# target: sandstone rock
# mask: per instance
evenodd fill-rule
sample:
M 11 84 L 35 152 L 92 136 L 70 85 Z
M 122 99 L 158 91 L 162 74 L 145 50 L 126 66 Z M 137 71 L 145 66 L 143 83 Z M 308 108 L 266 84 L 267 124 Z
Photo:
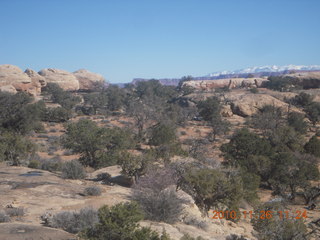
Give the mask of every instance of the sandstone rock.
M 10 85 L 4 85 L 6 86 L 1 86 L 0 89 L 0 91 L 12 93 L 14 94 L 18 92 L 17 91 L 14 86 Z
M 40 94 L 41 92 L 41 88 L 37 85 L 39 84 L 29 83 L 24 84 L 18 83 L 14 83 L 11 85 L 13 85 L 16 90 L 16 91 L 21 92 L 26 92 L 34 96 L 36 96 Z
M 223 105 L 221 109 L 221 115 L 224 117 L 229 117 L 233 116 L 233 113 L 230 105 Z
M 32 79 L 18 67 L 16 66 L 5 64 L 7 65 L 0 65 L 0 87 L 4 87 L 1 89 L 4 91 L 8 91 L 14 93 L 17 91 L 24 91 L 29 93 L 30 94 L 35 96 L 40 94 L 41 90 L 41 84 L 36 79 Z M 7 86 L 10 85 L 10 87 Z M 12 89 L 14 88 L 15 90 Z
M 25 84 L 27 83 L 31 83 L 31 79 L 29 78 L 27 74 L 25 74 L 19 67 L 12 65 L 7 64 L 3 65 L 0 65 L 0 83 L 2 86 L 7 85 L 14 83 L 21 83 Z
M 73 73 L 79 82 L 79 86 L 80 90 L 87 90 L 94 89 L 98 86 L 105 83 L 105 79 L 102 75 L 95 73 L 93 73 L 85 69 L 81 69 L 79 70 L 78 70 Z
M 49 83 L 55 83 L 65 90 L 70 91 L 75 91 L 79 90 L 79 82 L 75 76 L 71 73 L 63 70 L 47 68 L 48 69 L 44 69 L 38 72 L 40 74 L 39 75 L 43 76 L 46 82 Z
M 33 82 L 39 86 L 41 89 L 41 87 L 45 87 L 46 86 L 46 82 L 44 77 L 40 75 L 35 71 L 31 69 L 26 69 L 25 72 L 31 79 L 32 81 Z
M 20 223 L 1 223 L 0 228 L 0 239 L 5 240 L 13 239 L 18 240 L 27 240 L 25 239 L 41 240 L 39 239 L 46 240 L 52 239 L 59 240 L 68 240 L 77 239 L 75 235 L 71 234 L 59 229 L 50 228 L 42 226 L 30 224 Z
M 196 89 L 205 91 L 206 90 L 210 90 L 218 88 L 227 87 L 230 89 L 242 87 L 243 88 L 259 87 L 263 84 L 261 83 L 268 81 L 267 79 L 261 78 L 234 78 L 230 79 L 223 79 L 211 80 L 191 81 L 187 81 L 183 83 L 184 85 L 192 87 Z
M 288 110 L 288 104 L 277 99 L 269 95 L 261 94 L 246 94 L 242 95 L 237 98 L 231 100 L 231 106 L 233 113 L 244 117 L 251 116 L 256 113 L 264 106 L 267 105 L 272 105 L 276 107 L 279 107 L 286 111 Z

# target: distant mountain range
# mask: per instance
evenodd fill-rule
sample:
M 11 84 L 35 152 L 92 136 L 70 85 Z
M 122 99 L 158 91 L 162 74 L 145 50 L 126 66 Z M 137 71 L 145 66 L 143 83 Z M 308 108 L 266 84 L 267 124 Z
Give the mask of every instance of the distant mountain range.
M 207 75 L 198 77 L 193 77 L 193 80 L 211 80 L 218 79 L 233 78 L 237 78 L 258 77 L 263 77 L 276 76 L 289 73 L 296 72 L 316 71 L 320 71 L 320 65 L 312 65 L 308 66 L 304 65 L 288 65 L 282 66 L 270 65 L 272 66 L 251 67 L 233 71 L 227 71 L 217 72 L 211 73 Z M 155 79 L 160 81 L 164 85 L 168 85 L 177 86 L 181 78 L 164 78 L 162 79 Z M 138 78 L 134 78 L 131 83 L 134 84 L 141 81 L 147 81 L 151 79 Z M 122 86 L 125 84 L 116 84 Z
M 295 71 L 311 71 L 320 70 L 320 65 L 313 65 L 309 66 L 301 65 L 291 65 L 279 66 L 274 65 L 270 66 L 254 67 L 253 67 L 232 71 L 225 71 L 212 73 L 205 76 L 206 77 L 217 77 L 225 75 L 241 74 L 260 73 L 265 73 L 269 72 L 272 73 L 276 72 Z

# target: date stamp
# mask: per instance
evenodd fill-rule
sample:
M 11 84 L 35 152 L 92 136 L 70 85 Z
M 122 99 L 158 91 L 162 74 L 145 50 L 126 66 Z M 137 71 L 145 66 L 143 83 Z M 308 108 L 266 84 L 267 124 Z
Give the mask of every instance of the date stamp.
M 280 211 L 262 210 L 258 212 L 250 211 L 244 211 L 238 212 L 231 210 L 233 211 L 219 211 L 213 210 L 212 212 L 213 214 L 211 218 L 212 219 L 271 219 L 274 217 L 278 217 L 281 219 L 298 219 L 307 218 L 307 212 L 306 210 L 302 211 L 298 210 L 294 211 Z

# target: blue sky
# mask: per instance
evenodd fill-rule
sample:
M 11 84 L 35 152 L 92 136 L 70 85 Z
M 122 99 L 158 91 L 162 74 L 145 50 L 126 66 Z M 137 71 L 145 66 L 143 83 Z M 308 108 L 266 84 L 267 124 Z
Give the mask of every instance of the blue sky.
M 0 64 L 13 64 L 23 69 L 31 68 L 37 71 L 48 67 L 74 71 L 81 68 L 100 73 L 110 82 L 128 82 L 137 77 L 150 78 L 181 77 L 186 75 L 201 76 L 215 71 L 232 70 L 253 66 L 294 64 L 299 65 L 320 64 L 320 1 L 315 0 L 157 0 L 29 0 L 0 0 Z

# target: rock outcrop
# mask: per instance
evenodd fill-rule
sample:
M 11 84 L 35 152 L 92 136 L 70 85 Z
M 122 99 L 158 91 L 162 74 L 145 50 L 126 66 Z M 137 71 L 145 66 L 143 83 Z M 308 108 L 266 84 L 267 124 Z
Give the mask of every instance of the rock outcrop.
M 46 79 L 44 80 L 48 83 L 55 83 L 59 85 L 62 88 L 67 91 L 75 91 L 79 90 L 79 82 L 77 78 L 71 73 L 66 71 L 57 69 L 47 68 L 48 69 L 43 69 L 37 73 Z
M 40 75 L 35 71 L 31 69 L 26 69 L 25 72 L 31 79 L 31 81 L 38 84 L 41 88 L 46 86 L 46 82 L 44 77 Z
M 0 91 L 12 93 L 14 94 L 18 92 L 17 91 L 16 88 L 12 85 L 4 85 L 6 86 L 1 86 L 0 89 Z
M 230 105 L 223 105 L 220 112 L 223 117 L 229 117 L 233 116 L 233 112 Z
M 244 117 L 251 116 L 256 113 L 266 105 L 273 105 L 273 106 L 282 108 L 284 112 L 288 111 L 289 104 L 288 106 L 288 104 L 277 99 L 269 95 L 263 94 L 247 94 L 249 93 L 241 95 L 237 95 L 230 97 L 226 97 L 231 103 L 232 112 L 240 116 Z M 290 109 L 293 110 L 295 109 Z
M 87 90 L 94 89 L 104 84 L 105 80 L 105 79 L 102 75 L 95 73 L 93 73 L 85 69 L 81 69 L 79 70 L 78 70 L 73 73 L 79 82 L 79 89 L 82 90 Z
M 41 92 L 41 84 L 38 80 L 34 78 L 34 79 L 30 78 L 28 74 L 24 72 L 18 67 L 13 65 L 6 64 L 4 65 L 0 65 L 0 85 L 1 91 L 5 91 L 9 92 L 14 93 L 18 91 L 24 91 L 29 93 L 30 94 L 35 96 L 40 94 Z
M 261 78 L 234 78 L 230 79 L 223 79 L 211 80 L 191 81 L 187 81 L 183 83 L 184 85 L 192 87 L 198 90 L 204 90 L 202 91 L 212 90 L 217 88 L 221 88 L 226 87 L 230 89 L 241 87 L 246 88 L 259 87 L 263 84 L 261 83 L 268 81 L 267 79 Z
M 19 91 L 23 91 L 27 92 L 32 95 L 37 96 L 41 94 L 41 88 L 45 87 L 47 83 L 56 83 L 62 88 L 67 91 L 88 90 L 97 88 L 97 87 L 105 84 L 105 80 L 103 76 L 99 74 L 90 72 L 90 71 L 83 69 L 78 70 L 73 73 L 68 72 L 63 70 L 47 68 L 37 72 L 31 69 L 26 69 L 24 73 L 19 67 L 12 65 L 6 64 L 4 65 L 0 65 L 0 91 L 4 91 L 8 92 L 15 93 Z

